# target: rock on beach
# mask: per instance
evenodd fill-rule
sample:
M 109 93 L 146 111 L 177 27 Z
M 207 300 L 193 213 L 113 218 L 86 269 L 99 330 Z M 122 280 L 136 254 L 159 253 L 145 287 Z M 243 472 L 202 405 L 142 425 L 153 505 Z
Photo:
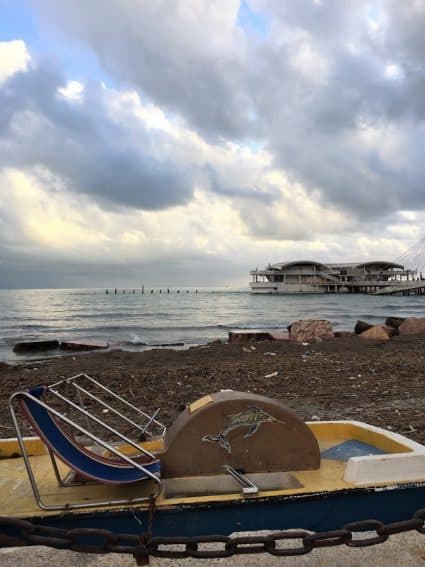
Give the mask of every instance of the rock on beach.
M 360 334 L 368 330 L 374 326 L 361 320 L 358 320 L 355 326 L 354 331 L 355 334 Z
M 376 340 L 385 341 L 389 340 L 394 333 L 394 328 L 384 325 L 375 325 L 360 334 L 359 337 L 363 339 L 370 340 Z
M 288 327 L 290 339 L 298 343 L 309 342 L 319 339 L 329 339 L 334 337 L 334 333 L 330 321 L 326 320 L 300 320 L 294 322 Z
M 399 326 L 407 319 L 405 318 L 399 317 L 395 317 L 391 316 L 393 317 L 388 317 L 385 322 L 385 325 L 392 327 L 397 330 L 398 330 Z
M 425 334 L 425 318 L 417 318 L 411 317 L 413 318 L 407 318 L 402 322 L 398 328 L 399 335 L 423 334 Z
M 12 350 L 16 353 L 24 353 L 37 352 L 49 350 L 59 348 L 59 340 L 38 340 L 36 341 L 32 341 L 20 342 L 16 344 Z
M 236 344 L 241 344 L 251 342 L 255 342 L 269 340 L 273 340 L 273 338 L 269 331 L 264 330 L 248 329 L 244 330 L 230 331 L 228 335 L 229 343 Z

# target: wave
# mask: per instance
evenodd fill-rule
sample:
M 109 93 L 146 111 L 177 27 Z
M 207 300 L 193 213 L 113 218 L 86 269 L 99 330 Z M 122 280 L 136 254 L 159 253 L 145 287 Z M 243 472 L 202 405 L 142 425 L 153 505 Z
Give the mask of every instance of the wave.
M 134 309 L 129 309 L 128 311 L 110 312 L 88 313 L 82 311 L 72 315 L 68 315 L 62 318 L 65 320 L 82 319 L 96 319 L 117 320 L 121 319 L 128 320 L 129 315 L 133 318 L 148 319 L 162 317 L 172 317 L 178 313 L 174 312 L 135 312 Z
M 143 337 L 138 336 L 140 335 L 134 334 L 131 339 L 130 338 L 129 344 L 136 345 L 146 345 L 148 344 L 147 339 L 146 339 Z
M 170 332 L 179 331 L 203 331 L 225 329 L 235 328 L 236 327 L 225 325 L 184 325 L 174 326 L 170 325 L 152 326 L 130 325 L 100 325 L 98 326 L 66 327 L 57 330 L 58 333 L 66 334 L 68 335 L 73 333 L 78 334 L 93 334 L 109 332 L 113 333 L 118 332 L 122 333 L 126 332 L 140 336 L 140 333 L 148 332 L 159 332 L 166 331 Z
M 35 331 L 39 330 L 44 331 L 53 331 L 57 329 L 60 329 L 60 327 L 55 327 L 48 324 L 24 324 L 18 323 L 15 325 L 9 325 L 3 329 L 19 330 L 28 331 Z
M 161 326 L 138 326 L 134 328 L 140 331 L 188 331 L 186 330 L 200 331 L 220 329 L 225 329 L 230 328 L 228 325 L 218 324 L 216 325 L 179 325 L 175 326 L 171 325 Z M 123 329 L 127 329 L 127 327 L 123 327 Z

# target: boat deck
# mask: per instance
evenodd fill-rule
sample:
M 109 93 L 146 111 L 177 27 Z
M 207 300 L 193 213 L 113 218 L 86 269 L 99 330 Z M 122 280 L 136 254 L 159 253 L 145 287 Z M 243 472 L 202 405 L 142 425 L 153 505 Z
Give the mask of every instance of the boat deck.
M 384 486 L 425 481 L 425 447 L 394 433 L 353 421 L 337 422 L 313 422 L 308 424 L 318 441 L 322 458 L 320 469 L 282 473 L 271 473 L 247 476 L 257 482 L 260 489 L 258 495 L 248 497 L 253 499 L 269 496 L 301 495 L 336 491 L 366 486 Z M 26 438 L 26 445 L 43 500 L 48 504 L 54 505 L 86 501 L 88 506 L 80 511 L 89 511 L 91 503 L 100 500 L 138 498 L 147 496 L 155 490 L 150 480 L 129 486 L 109 486 L 92 483 L 80 486 L 58 487 L 53 473 L 50 458 L 39 438 Z M 19 455 L 19 448 L 15 439 L 0 440 L 0 508 L 3 515 L 18 517 L 47 516 L 58 511 L 41 511 L 35 502 L 23 460 Z M 239 485 L 228 476 L 218 477 L 202 477 L 205 485 L 199 484 L 199 477 L 164 480 L 163 490 L 156 500 L 156 508 L 171 507 L 183 504 L 235 501 L 248 498 L 241 494 Z M 149 450 L 160 453 L 162 444 L 161 440 L 143 445 Z M 66 466 L 58 462 L 62 477 L 70 471 Z M 147 508 L 149 504 L 137 503 L 135 507 L 139 509 Z M 102 509 L 109 509 L 107 504 Z

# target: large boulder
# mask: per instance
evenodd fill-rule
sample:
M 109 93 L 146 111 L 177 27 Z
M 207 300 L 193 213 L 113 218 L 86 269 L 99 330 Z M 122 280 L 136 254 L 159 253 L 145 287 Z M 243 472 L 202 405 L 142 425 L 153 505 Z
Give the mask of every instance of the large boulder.
M 373 327 L 374 326 L 361 320 L 358 320 L 355 326 L 354 331 L 355 334 L 360 334 L 369 329 Z
M 384 325 L 375 325 L 360 334 L 359 337 L 363 339 L 370 340 L 384 341 L 388 341 L 394 332 L 394 329 L 388 326 Z
M 400 317 L 388 317 L 385 322 L 385 325 L 392 327 L 397 330 L 398 330 L 399 326 L 407 319 Z
M 32 352 L 45 351 L 58 348 L 60 343 L 56 340 L 40 340 L 38 341 L 32 341 L 16 343 L 14 346 L 13 351 L 16 353 L 28 353 Z
M 301 343 L 306 342 L 310 342 L 319 339 L 327 339 L 335 337 L 330 321 L 326 320 L 300 320 L 295 322 L 288 326 L 290 340 Z
M 273 338 L 269 331 L 266 330 L 244 329 L 245 330 L 229 331 L 228 336 L 228 342 L 235 344 L 241 344 L 251 342 L 256 342 L 269 340 L 273 340 Z
M 412 318 L 407 318 L 402 322 L 398 328 L 399 335 L 423 334 L 425 334 L 425 318 L 420 318 L 410 317 Z

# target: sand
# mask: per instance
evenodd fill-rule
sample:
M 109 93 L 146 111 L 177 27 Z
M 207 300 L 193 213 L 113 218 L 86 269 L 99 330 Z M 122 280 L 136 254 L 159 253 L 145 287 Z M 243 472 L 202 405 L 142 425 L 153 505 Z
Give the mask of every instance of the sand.
M 425 336 L 420 336 L 396 337 L 385 343 L 369 343 L 357 337 L 343 337 L 304 346 L 288 342 L 266 341 L 246 346 L 226 344 L 218 344 L 194 348 L 187 351 L 155 350 L 144 352 L 128 352 L 118 351 L 77 354 L 18 366 L 1 366 L 0 371 L 0 437 L 14 436 L 6 401 L 12 392 L 41 383 L 50 383 L 80 372 L 86 372 L 120 393 L 136 405 L 149 412 L 161 407 L 159 418 L 165 425 L 170 425 L 182 407 L 203 395 L 226 388 L 266 395 L 281 400 L 304 420 L 357 419 L 398 432 L 425 444 L 425 385 L 424 374 Z

